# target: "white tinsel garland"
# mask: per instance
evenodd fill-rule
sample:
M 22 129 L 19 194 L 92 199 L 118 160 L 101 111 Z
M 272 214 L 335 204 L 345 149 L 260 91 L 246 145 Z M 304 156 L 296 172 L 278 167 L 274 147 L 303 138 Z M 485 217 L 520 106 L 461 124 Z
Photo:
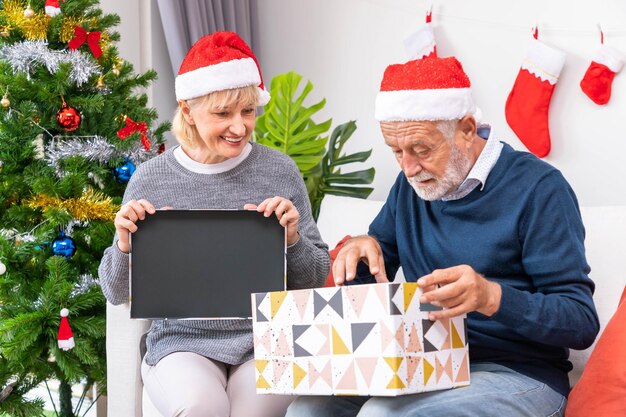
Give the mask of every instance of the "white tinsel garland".
M 129 158 L 136 166 L 157 155 L 158 149 L 158 145 L 153 145 L 149 151 L 146 151 L 144 147 L 140 142 L 136 142 L 129 151 L 123 152 L 119 150 L 105 138 L 100 136 L 94 136 L 87 139 L 83 137 L 63 137 L 63 139 L 52 139 L 46 146 L 46 162 L 51 166 L 55 168 L 59 177 L 66 175 L 60 168 L 60 160 L 75 156 L 80 156 L 90 161 L 97 162 L 104 164 L 113 159 L 124 158 Z
M 35 41 L 25 41 L 5 46 L 0 49 L 0 59 L 6 59 L 11 65 L 14 73 L 21 72 L 25 72 L 29 78 L 33 67 L 38 64 L 44 65 L 50 73 L 54 73 L 58 70 L 60 63 L 67 63 L 71 64 L 71 69 L 69 78 L 79 86 L 87 82 L 92 75 L 96 74 L 101 75 L 100 65 L 99 67 L 88 54 L 79 51 L 61 50 L 50 50 L 46 41 L 39 40 Z
M 72 236 L 75 227 L 84 227 L 88 226 L 89 222 L 85 221 L 75 220 L 76 219 L 72 220 L 65 226 L 64 231 L 66 235 L 71 236 Z
M 72 291 L 69 297 L 75 297 L 80 294 L 80 295 L 88 293 L 92 288 L 100 285 L 99 280 L 90 275 L 86 274 L 82 274 L 80 277 L 79 282 L 75 283 Z

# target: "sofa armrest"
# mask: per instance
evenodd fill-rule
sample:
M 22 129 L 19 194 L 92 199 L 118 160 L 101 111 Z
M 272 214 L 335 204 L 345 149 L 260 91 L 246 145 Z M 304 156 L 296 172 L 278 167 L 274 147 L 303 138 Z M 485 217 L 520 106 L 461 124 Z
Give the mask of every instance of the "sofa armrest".
M 142 393 L 143 388 L 140 369 L 141 365 L 140 346 L 140 338 L 148 329 L 151 321 L 145 320 L 130 320 L 130 304 L 114 305 L 107 303 L 106 318 L 107 381 L 107 405 L 108 415 L 113 416 L 141 417 Z

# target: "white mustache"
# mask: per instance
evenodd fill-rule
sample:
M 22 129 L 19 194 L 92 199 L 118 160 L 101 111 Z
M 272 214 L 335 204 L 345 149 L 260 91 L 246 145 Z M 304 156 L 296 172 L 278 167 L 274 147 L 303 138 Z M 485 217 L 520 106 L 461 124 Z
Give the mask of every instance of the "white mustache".
M 411 183 L 424 181 L 432 179 L 437 179 L 436 176 L 434 176 L 430 174 L 419 174 L 408 178 L 409 182 Z

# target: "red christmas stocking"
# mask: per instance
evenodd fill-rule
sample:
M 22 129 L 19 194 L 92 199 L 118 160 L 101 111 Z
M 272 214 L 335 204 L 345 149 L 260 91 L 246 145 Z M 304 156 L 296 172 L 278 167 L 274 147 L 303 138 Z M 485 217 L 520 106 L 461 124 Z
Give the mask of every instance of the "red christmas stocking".
M 505 112 L 506 120 L 513 131 L 530 151 L 539 157 L 545 157 L 550 151 L 550 138 L 548 122 L 548 110 L 553 91 L 565 61 L 566 54 L 533 38 L 530 43 L 527 53 L 506 103 Z
M 580 83 L 582 91 L 595 103 L 599 105 L 604 105 L 610 100 L 612 83 L 615 74 L 619 72 L 623 66 L 624 62 L 623 58 L 618 51 L 603 44 L 595 55 L 583 78 Z

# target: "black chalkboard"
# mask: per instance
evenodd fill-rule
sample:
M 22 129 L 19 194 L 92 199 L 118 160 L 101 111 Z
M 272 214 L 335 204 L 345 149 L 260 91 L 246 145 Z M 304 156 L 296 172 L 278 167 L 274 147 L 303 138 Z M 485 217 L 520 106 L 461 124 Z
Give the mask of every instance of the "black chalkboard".
M 155 319 L 214 318 L 251 317 L 251 293 L 285 290 L 285 230 L 274 216 L 266 217 L 256 211 L 232 210 L 160 210 L 138 222 L 138 230 L 131 235 L 130 278 L 131 304 L 131 318 Z

